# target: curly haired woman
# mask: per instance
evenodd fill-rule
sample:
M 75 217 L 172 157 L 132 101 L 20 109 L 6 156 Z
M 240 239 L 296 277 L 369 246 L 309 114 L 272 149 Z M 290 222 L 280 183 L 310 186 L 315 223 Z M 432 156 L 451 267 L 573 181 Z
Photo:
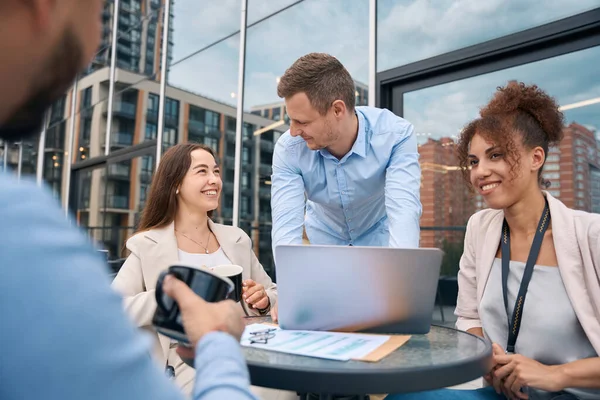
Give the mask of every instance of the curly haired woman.
M 559 144 L 563 136 L 563 116 L 554 100 L 535 85 L 512 82 L 499 89 L 491 100 L 480 112 L 480 117 L 466 125 L 458 144 L 458 154 L 466 179 L 474 191 L 483 197 L 489 208 L 473 215 L 468 222 L 458 278 L 459 290 L 456 312 L 458 328 L 489 339 L 494 345 L 493 368 L 484 378 L 489 386 L 473 391 L 464 391 L 445 389 L 408 395 L 389 396 L 387 400 L 414 399 L 600 399 L 600 247 L 600 215 L 570 209 L 541 188 L 541 174 L 550 146 Z

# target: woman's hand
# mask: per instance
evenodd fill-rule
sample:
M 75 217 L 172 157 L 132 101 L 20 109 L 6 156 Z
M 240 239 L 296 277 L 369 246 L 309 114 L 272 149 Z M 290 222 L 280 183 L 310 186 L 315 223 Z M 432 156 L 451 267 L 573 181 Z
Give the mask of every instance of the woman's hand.
M 501 365 L 497 364 L 494 359 L 494 365 L 491 370 L 488 374 L 484 375 L 484 378 L 487 382 L 490 385 L 494 388 L 497 394 L 504 394 L 507 398 L 511 399 L 513 397 L 510 391 L 504 387 L 504 382 L 499 378 L 495 376 L 495 372 Z M 501 346 L 497 343 L 493 343 L 492 348 L 494 357 L 499 356 L 505 355 L 505 352 Z
M 263 310 L 269 308 L 270 301 L 268 297 L 265 289 L 263 285 L 256 282 L 250 279 L 243 281 L 243 298 L 253 309 Z
M 548 366 L 526 357 L 519 354 L 505 355 L 498 355 L 494 354 L 494 362 L 499 365 L 493 374 L 497 378 L 504 381 L 504 388 L 510 391 L 513 399 L 528 399 L 527 394 L 521 392 L 521 388 L 531 387 L 551 392 L 563 390 L 562 377 L 558 366 Z
M 272 305 L 271 312 L 271 317 L 273 322 L 278 322 L 278 305 L 277 301 L 273 307 Z

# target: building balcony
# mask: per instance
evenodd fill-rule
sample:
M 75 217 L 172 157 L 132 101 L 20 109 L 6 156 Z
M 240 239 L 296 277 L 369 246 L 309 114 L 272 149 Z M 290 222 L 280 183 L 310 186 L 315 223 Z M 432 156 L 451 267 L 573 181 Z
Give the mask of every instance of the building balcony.
M 133 144 L 133 135 L 132 133 L 124 132 L 113 132 L 111 135 L 110 139 L 110 143 L 111 147 L 125 147 L 132 146 Z M 105 142 L 103 142 L 104 146 Z
M 254 170 L 254 165 L 250 162 L 247 160 L 242 159 L 242 170 L 247 172 L 251 172 L 251 174 Z
M 205 127 L 205 132 L 206 136 L 212 137 L 218 139 L 222 138 L 221 137 L 221 131 L 218 129 L 213 127 L 207 126 L 209 127 Z
M 264 164 L 260 164 L 259 169 L 259 175 L 262 176 L 271 176 L 272 172 L 272 168 L 271 165 Z
M 123 40 L 130 41 L 132 40 L 132 37 L 130 32 L 128 31 L 123 31 L 119 33 L 118 38 Z
M 140 49 L 133 46 L 129 46 L 121 44 L 117 44 L 117 51 L 130 57 L 139 57 L 141 53 L 140 54 Z
M 233 193 L 233 182 L 223 182 L 223 192 L 228 193 Z
M 188 129 L 190 133 L 201 134 L 203 135 L 205 132 L 205 126 L 204 122 L 194 120 L 190 119 L 188 122 Z
M 260 144 L 260 148 L 265 151 L 270 152 L 272 153 L 274 149 L 274 145 L 271 141 L 267 140 L 261 139 Z
M 152 170 L 150 170 L 142 169 L 140 173 L 140 183 L 144 184 L 148 184 L 151 183 L 153 173 Z
M 235 168 L 235 157 L 226 155 L 225 157 L 224 155 L 225 166 L 226 168 L 233 169 Z
M 263 199 L 270 199 L 271 197 L 271 190 L 272 189 L 268 188 L 261 187 L 259 190 L 259 197 Z
M 244 196 L 250 197 L 253 195 L 253 191 L 251 187 L 250 186 L 244 187 L 242 185 L 241 194 Z
M 113 178 L 129 180 L 131 171 L 129 166 L 128 165 L 118 164 L 110 164 L 108 167 L 108 176 L 109 178 Z
M 222 218 L 232 218 L 233 214 L 233 210 L 230 208 L 222 208 L 220 214 Z
M 265 212 L 261 212 L 259 218 L 259 222 L 262 223 L 271 223 L 272 221 L 272 217 L 270 212 L 266 213 Z
M 129 196 L 117 195 L 111 195 L 107 196 L 106 201 L 105 208 L 122 209 L 128 209 L 129 204 L 128 197 Z
M 165 126 L 174 127 L 172 128 L 177 128 L 179 124 L 179 119 L 176 117 L 169 115 L 165 114 L 164 118 L 165 124 Z
M 236 132 L 231 130 L 227 130 L 226 133 L 226 138 L 228 142 L 235 143 L 236 136 Z
M 157 123 L 158 121 L 158 110 L 149 110 L 147 111 L 147 115 L 146 117 L 148 122 Z
M 91 118 L 93 115 L 93 106 L 85 106 L 80 110 L 80 114 L 82 118 Z
M 114 102 L 113 109 L 113 117 L 119 117 L 126 118 L 135 120 L 136 114 L 136 104 L 122 101 Z

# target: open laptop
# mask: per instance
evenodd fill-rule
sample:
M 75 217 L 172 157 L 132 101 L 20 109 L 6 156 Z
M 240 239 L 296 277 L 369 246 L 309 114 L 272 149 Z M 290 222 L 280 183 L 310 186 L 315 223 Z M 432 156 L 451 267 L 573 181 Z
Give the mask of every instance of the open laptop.
M 429 333 L 443 253 L 440 249 L 406 249 L 377 247 L 306 245 L 281 245 L 276 247 L 279 325 L 284 329 L 305 330 L 326 330 L 416 334 Z

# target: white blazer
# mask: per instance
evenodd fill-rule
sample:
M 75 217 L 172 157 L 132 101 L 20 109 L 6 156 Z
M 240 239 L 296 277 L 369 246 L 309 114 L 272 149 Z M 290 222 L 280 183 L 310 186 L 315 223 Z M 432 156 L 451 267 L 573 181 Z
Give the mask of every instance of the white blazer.
M 597 353 L 600 354 L 600 215 L 570 209 L 546 192 L 543 192 L 548 201 L 552 222 L 552 233 L 559 271 L 572 306 L 589 340 Z M 479 307 L 499 244 L 504 215 L 502 210 L 486 209 L 473 215 L 468 222 L 464 244 L 464 251 L 460 261 L 460 270 L 458 274 L 459 293 L 455 313 L 458 318 L 456 325 L 458 329 L 465 330 L 482 326 L 479 316 Z
M 154 356 L 164 369 L 168 360 L 176 359 L 178 365 L 172 365 L 176 370 L 178 384 L 185 389 L 191 390 L 194 373 L 191 368 L 180 376 L 179 372 L 187 367 L 177 356 L 174 349 L 170 349 L 170 338 L 156 333 L 151 322 L 156 309 L 155 288 L 159 274 L 173 264 L 179 261 L 177 243 L 174 230 L 174 223 L 165 227 L 138 233 L 129 239 L 126 245 L 131 253 L 119 271 L 112 284 L 113 288 L 124 297 L 124 304 L 126 311 L 138 327 L 148 331 L 156 338 Z M 276 303 L 277 288 L 263 268 L 253 251 L 250 238 L 244 231 L 236 227 L 216 224 L 209 220 L 209 226 L 216 237 L 223 251 L 232 263 L 243 267 L 242 279 L 252 279 L 264 286 L 272 306 Z M 248 307 L 248 312 L 256 315 L 260 313 L 256 310 Z M 243 314 L 242 306 L 239 313 Z

